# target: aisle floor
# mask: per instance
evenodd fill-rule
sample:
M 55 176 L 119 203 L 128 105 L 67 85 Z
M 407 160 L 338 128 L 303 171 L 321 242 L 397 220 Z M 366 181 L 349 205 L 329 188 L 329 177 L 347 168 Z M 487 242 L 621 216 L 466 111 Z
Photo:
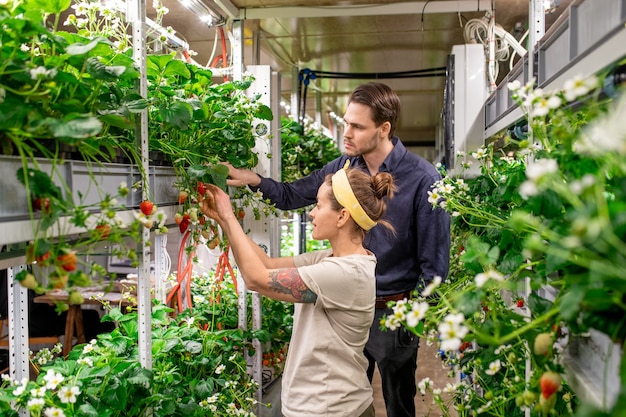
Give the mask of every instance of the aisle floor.
M 416 374 L 416 384 L 424 378 L 429 376 L 435 387 L 443 389 L 448 382 L 452 383 L 455 381 L 447 376 L 448 369 L 443 367 L 441 359 L 437 355 L 437 347 L 434 345 L 428 346 L 425 340 L 421 340 L 418 355 L 418 364 Z M 441 417 L 443 414 L 437 406 L 432 403 L 432 396 L 429 394 L 423 396 L 418 392 L 415 399 L 416 411 L 416 417 L 422 417 L 426 416 L 433 417 Z M 376 417 L 387 417 L 382 395 L 380 377 L 376 370 L 372 383 L 374 391 L 374 405 L 376 413 Z

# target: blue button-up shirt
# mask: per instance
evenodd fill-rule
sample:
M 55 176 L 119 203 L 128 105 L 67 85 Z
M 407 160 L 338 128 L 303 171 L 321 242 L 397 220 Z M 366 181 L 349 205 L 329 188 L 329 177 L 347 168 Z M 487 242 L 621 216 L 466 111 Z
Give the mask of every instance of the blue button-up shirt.
M 383 227 L 375 227 L 366 234 L 364 246 L 375 254 L 377 259 L 376 273 L 377 287 L 377 296 L 386 296 L 424 287 L 436 276 L 446 278 L 449 266 L 450 228 L 450 218 L 448 213 L 440 208 L 434 208 L 428 201 L 428 193 L 431 189 L 431 185 L 442 178 L 432 164 L 423 158 L 408 151 L 397 137 L 392 138 L 394 148 L 379 168 L 379 172 L 388 172 L 393 175 L 397 190 L 394 196 L 389 202 L 384 218 L 395 227 L 395 235 Z M 262 178 L 258 189 L 281 210 L 289 210 L 303 207 L 315 203 L 318 189 L 327 174 L 331 174 L 342 168 L 349 157 L 343 155 L 305 177 L 292 183 L 281 183 L 269 178 Z M 369 173 L 365 160 L 360 156 L 351 159 L 351 167 L 358 167 Z

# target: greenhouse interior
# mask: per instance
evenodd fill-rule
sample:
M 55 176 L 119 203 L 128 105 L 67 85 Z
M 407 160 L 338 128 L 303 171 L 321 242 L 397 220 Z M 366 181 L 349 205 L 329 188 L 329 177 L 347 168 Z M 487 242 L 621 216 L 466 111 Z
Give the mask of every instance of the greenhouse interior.
M 626 0 L 152 0 L 0 0 L 0 170 L 5 173 L 0 180 L 0 417 L 195 416 L 323 417 L 626 416 L 626 361 L 622 361 L 626 336 L 626 122 Z

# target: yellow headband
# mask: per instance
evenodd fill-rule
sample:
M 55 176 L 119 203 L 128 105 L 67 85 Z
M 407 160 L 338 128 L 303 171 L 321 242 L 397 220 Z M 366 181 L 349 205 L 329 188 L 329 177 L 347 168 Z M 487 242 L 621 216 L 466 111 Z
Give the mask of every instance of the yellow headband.
M 374 227 L 376 224 L 365 212 L 355 196 L 347 177 L 346 171 L 351 161 L 347 160 L 343 168 L 336 172 L 332 177 L 332 187 L 333 193 L 336 199 L 343 207 L 347 209 L 351 216 L 358 225 L 366 231 L 367 231 Z

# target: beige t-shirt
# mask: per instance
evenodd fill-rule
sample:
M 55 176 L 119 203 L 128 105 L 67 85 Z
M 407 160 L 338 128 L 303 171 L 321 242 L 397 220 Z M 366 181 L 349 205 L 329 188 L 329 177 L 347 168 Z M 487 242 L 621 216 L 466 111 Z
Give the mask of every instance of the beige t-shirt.
M 366 374 L 368 362 L 363 353 L 374 315 L 375 297 L 375 272 L 376 260 L 374 255 L 353 255 L 342 257 L 332 257 L 332 250 L 325 250 L 295 256 L 294 260 L 303 281 L 317 296 L 316 303 L 295 303 L 293 330 L 282 380 L 282 412 L 285 417 L 352 417 L 361 415 L 372 402 L 372 389 Z

